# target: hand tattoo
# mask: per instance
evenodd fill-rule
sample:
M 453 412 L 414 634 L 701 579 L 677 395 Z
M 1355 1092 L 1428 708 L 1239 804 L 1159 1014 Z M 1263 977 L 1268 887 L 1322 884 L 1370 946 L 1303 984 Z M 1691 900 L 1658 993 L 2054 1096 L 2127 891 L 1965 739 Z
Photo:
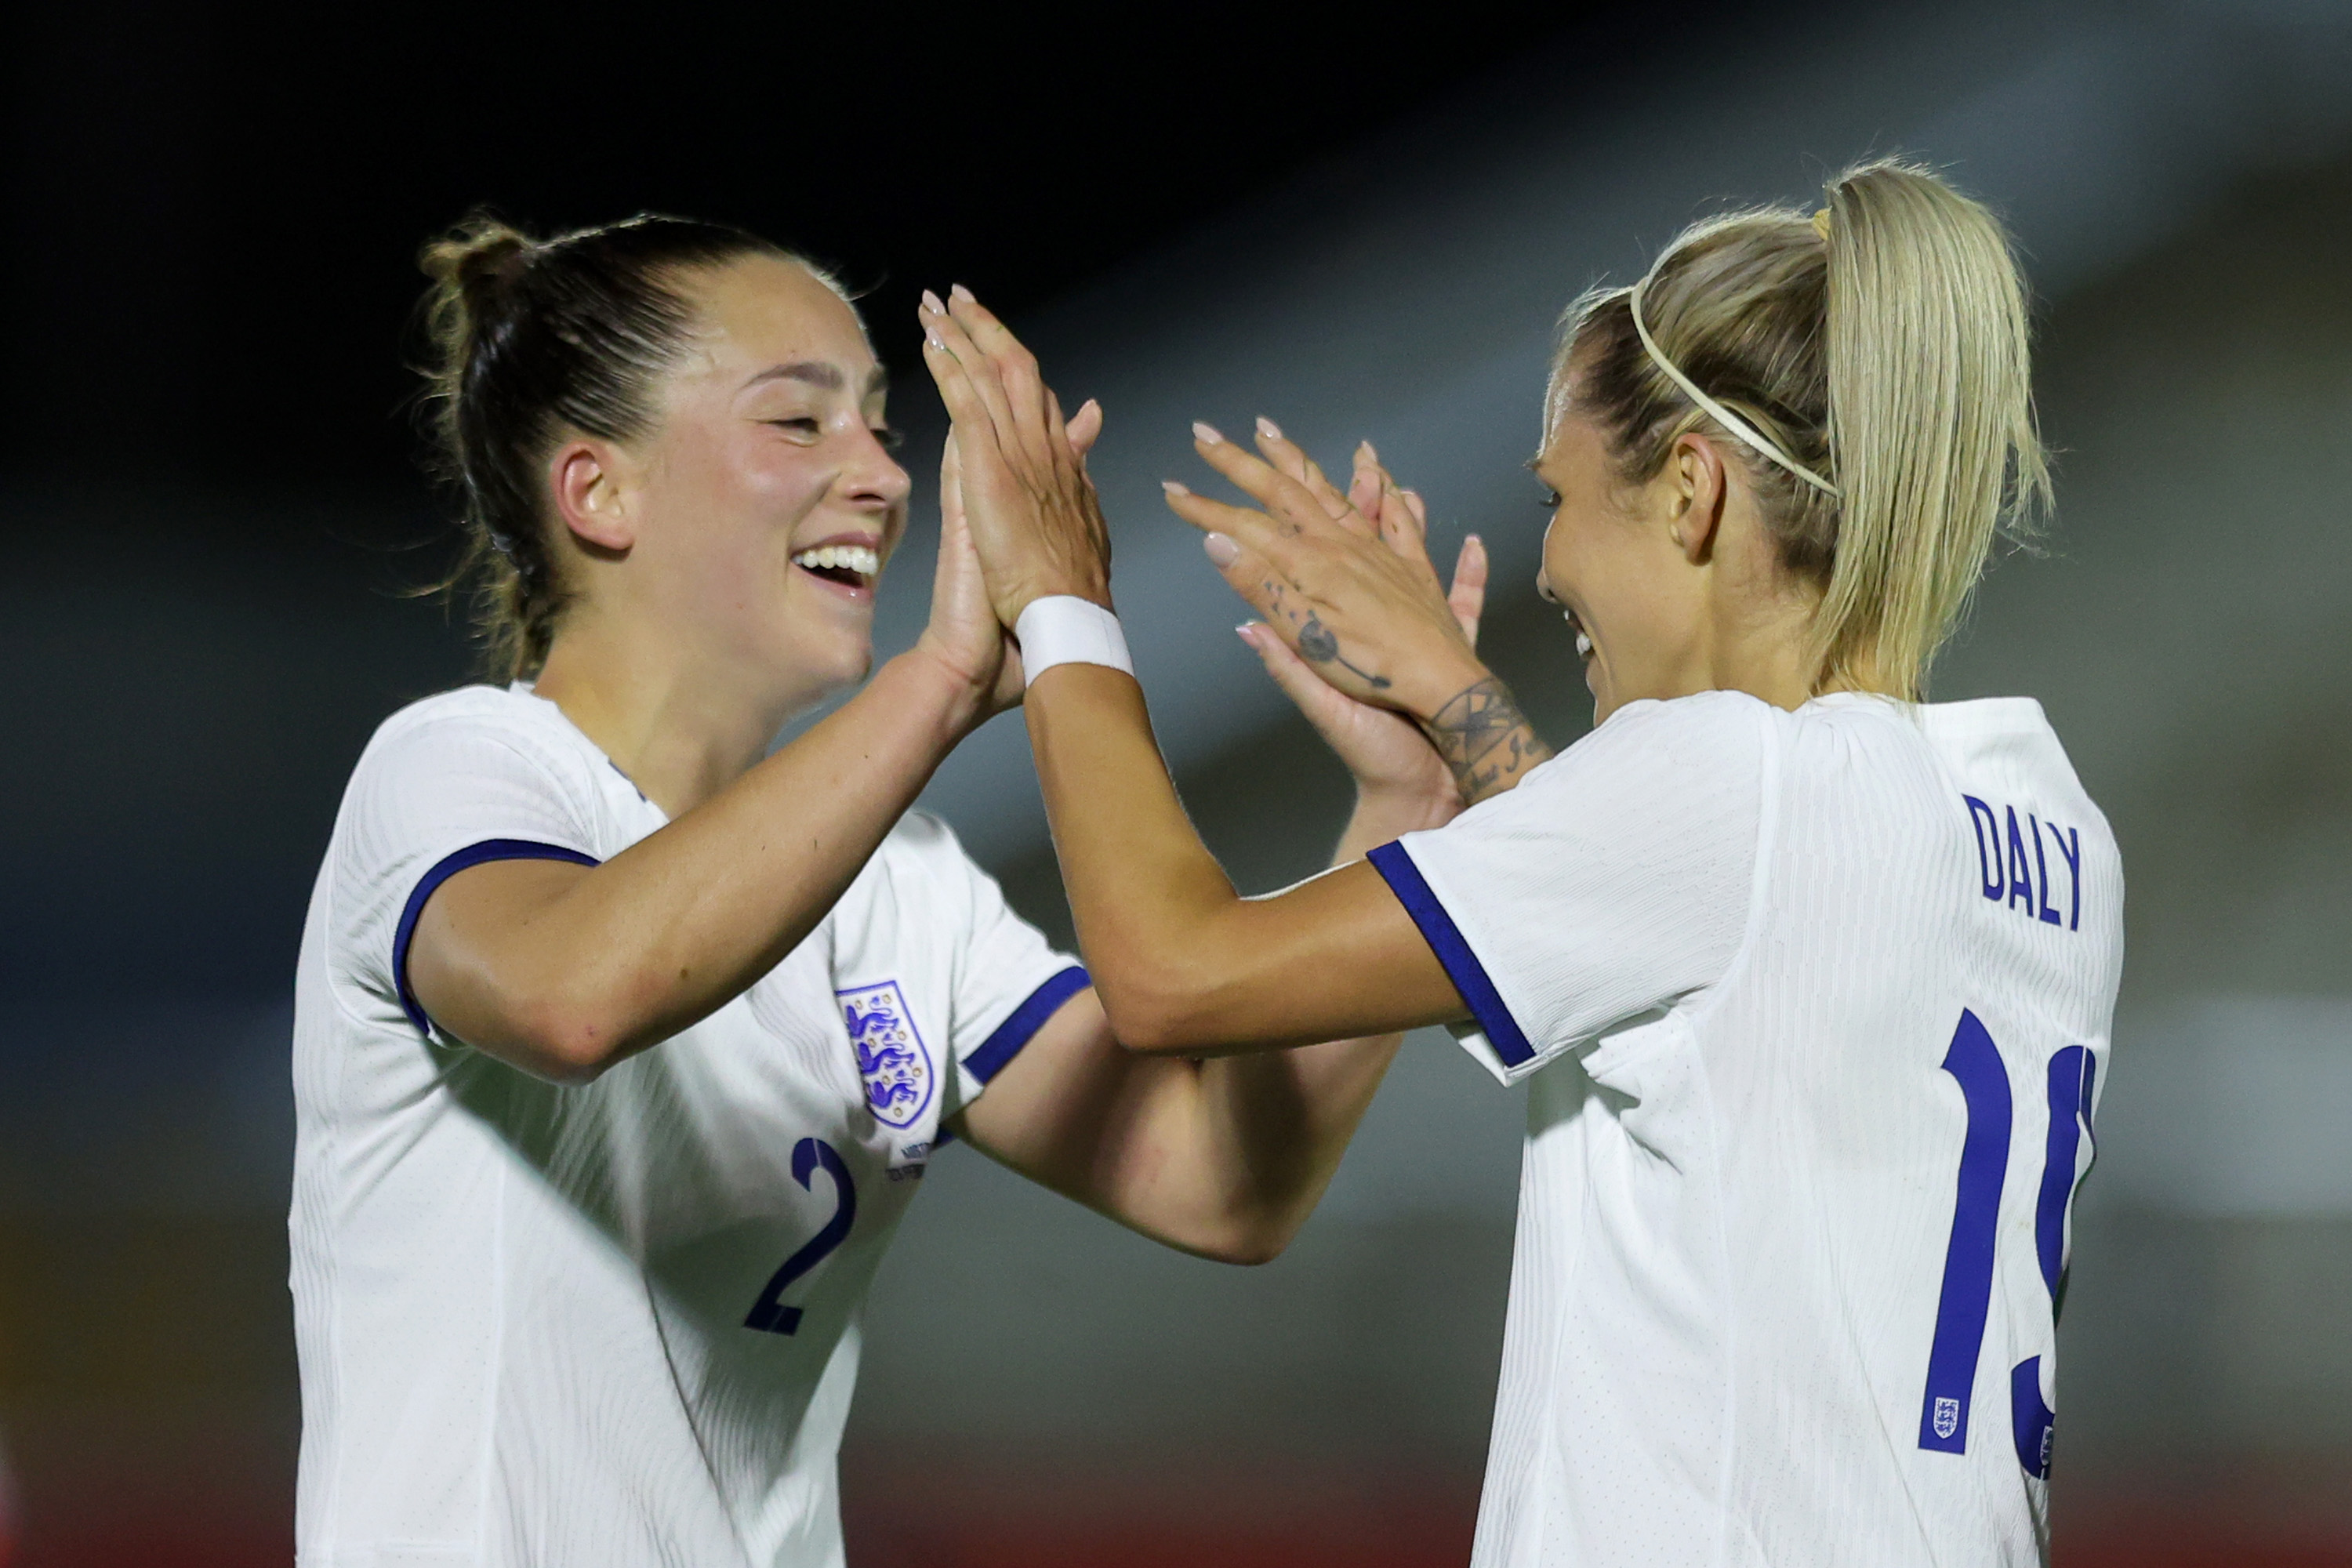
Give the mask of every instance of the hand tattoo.
M 1311 612 L 1298 632 L 1298 649 L 1302 657 L 1311 663 L 1337 663 L 1363 679 L 1373 690 L 1387 689 L 1391 684 L 1388 678 L 1364 670 L 1339 655 L 1337 637 Z
M 1423 728 L 1453 773 L 1465 805 L 1473 805 L 1515 785 L 1526 772 L 1551 757 L 1551 750 L 1536 733 L 1502 681 L 1490 677 L 1469 687 L 1446 702 Z

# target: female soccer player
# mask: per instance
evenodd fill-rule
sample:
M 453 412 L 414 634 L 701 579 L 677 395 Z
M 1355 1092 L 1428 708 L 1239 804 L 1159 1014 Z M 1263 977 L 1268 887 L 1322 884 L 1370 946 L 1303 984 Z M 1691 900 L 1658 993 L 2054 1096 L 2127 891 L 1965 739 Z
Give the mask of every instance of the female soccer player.
M 515 679 L 427 698 L 385 722 L 353 774 L 312 900 L 299 961 L 294 1064 L 299 1117 L 292 1273 L 305 1410 L 297 1536 L 306 1563 L 839 1563 L 835 1456 L 855 1375 L 862 1296 L 934 1146 L 951 1131 L 1017 1170 L 1168 1244 L 1236 1262 L 1271 1257 L 1313 1205 L 1395 1047 L 1391 1037 L 1202 1064 L 1120 1051 L 1084 973 L 1014 915 L 940 824 L 906 810 L 949 748 L 1021 689 L 959 517 L 950 510 L 928 629 L 837 711 L 762 760 L 787 719 L 866 675 L 876 581 L 904 527 L 908 479 L 890 456 L 881 372 L 846 297 L 805 261 L 732 229 L 654 217 L 538 241 L 486 221 L 430 249 L 439 444 L 490 577 L 490 625 Z M 1359 745 L 1366 805 L 1343 856 L 1445 814 L 1450 780 L 1382 763 L 1380 737 Z M 1076 458 L 1098 423 L 1090 408 L 1056 437 Z
M 971 524 L 999 617 L 1021 628 L 1031 675 L 1026 717 L 1085 954 L 1120 1039 L 1171 1054 L 1448 1024 L 1498 1079 L 1529 1082 L 1529 1129 L 1504 1366 L 1475 1561 L 1480 1563 L 2029 1563 L 2044 1552 L 2054 1304 L 2120 970 L 2122 881 L 2115 844 L 2034 702 L 1920 703 L 1926 668 L 1978 577 L 2002 512 L 2042 494 L 2020 281 L 1995 221 L 1927 173 L 1882 162 L 1838 179 L 1823 212 L 1750 211 L 1694 226 L 1631 289 L 1592 292 L 1570 311 L 1534 467 L 1551 509 L 1539 586 L 1568 610 L 1596 707 L 1593 732 L 1552 759 L 1454 627 L 1426 564 L 1318 480 L 1270 426 L 1259 459 L 1200 426 L 1200 454 L 1264 510 L 1229 507 L 1171 484 L 1171 503 L 1265 622 L 1246 634 L 1276 668 L 1412 718 L 1481 805 L 1273 899 L 1237 900 L 1184 823 L 1131 679 L 1071 639 L 1108 631 L 1102 519 L 1079 466 L 1055 441 L 1034 363 L 973 300 L 923 310 L 929 359 L 954 413 Z

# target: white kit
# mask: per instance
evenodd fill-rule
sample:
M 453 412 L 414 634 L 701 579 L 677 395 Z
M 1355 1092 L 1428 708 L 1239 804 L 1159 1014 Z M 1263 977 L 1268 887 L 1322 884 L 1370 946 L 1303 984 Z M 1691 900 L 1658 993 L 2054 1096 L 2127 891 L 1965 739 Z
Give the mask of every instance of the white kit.
M 1529 1122 L 1502 1375 L 1474 1561 L 1477 1564 L 2032 1564 L 2046 1558 L 2055 1295 L 2065 1265 L 2072 1194 L 2089 1161 L 2123 952 L 2122 877 L 2116 845 L 2035 703 L 2006 700 L 1919 707 L 1841 693 L 1788 713 L 1736 692 L 1631 704 L 1508 794 L 1372 854 L 1476 1016 L 1463 1043 L 1499 1079 L 1529 1084 Z
M 620 853 L 666 822 L 558 709 L 520 689 L 471 688 L 418 702 L 383 725 L 352 777 L 310 905 L 298 971 L 294 1063 L 299 1130 L 290 1241 L 304 1414 L 297 1528 L 304 1568 L 680 1563 L 740 1565 L 841 1563 L 835 1457 L 857 1365 L 862 1299 L 941 1127 L 1087 979 L 1008 908 L 942 825 L 917 814 L 899 823 L 825 921 L 761 983 L 701 1022 L 582 1086 L 557 1087 L 476 1052 L 433 1028 L 404 985 L 406 942 L 425 897 L 448 874 L 490 858 L 550 858 L 593 865 Z

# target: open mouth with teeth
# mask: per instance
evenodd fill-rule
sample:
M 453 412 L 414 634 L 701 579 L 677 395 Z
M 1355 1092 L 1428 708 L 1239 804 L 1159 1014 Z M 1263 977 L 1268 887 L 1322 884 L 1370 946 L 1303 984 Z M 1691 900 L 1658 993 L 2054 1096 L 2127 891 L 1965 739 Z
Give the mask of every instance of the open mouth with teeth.
M 1593 653 L 1593 640 L 1583 627 L 1573 610 L 1563 610 L 1563 616 L 1574 634 L 1576 649 L 1579 658 L 1589 662 Z
M 853 544 L 833 544 L 804 551 L 791 557 L 794 565 L 822 579 L 840 586 L 855 589 L 870 588 L 881 567 L 878 552 L 871 547 Z

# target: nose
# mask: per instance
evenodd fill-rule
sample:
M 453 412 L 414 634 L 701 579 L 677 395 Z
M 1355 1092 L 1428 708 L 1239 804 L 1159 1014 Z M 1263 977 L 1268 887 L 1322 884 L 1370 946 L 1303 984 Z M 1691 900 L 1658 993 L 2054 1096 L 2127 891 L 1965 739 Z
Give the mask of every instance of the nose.
M 1558 605 L 1560 602 L 1549 582 L 1548 570 L 1539 564 L 1536 581 L 1536 589 L 1540 598 L 1547 603 Z
M 855 443 L 852 456 L 844 467 L 840 482 L 848 500 L 856 506 L 876 510 L 890 510 L 904 505 L 911 490 L 911 479 L 870 428 L 862 428 L 852 438 Z

